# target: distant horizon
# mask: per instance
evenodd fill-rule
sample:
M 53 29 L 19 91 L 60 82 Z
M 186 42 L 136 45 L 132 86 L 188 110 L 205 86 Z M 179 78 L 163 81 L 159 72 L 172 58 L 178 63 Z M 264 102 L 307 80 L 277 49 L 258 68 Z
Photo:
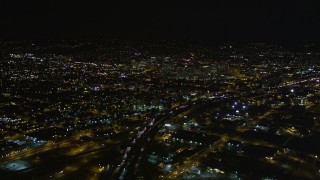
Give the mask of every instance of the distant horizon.
M 290 41 L 272 40 L 267 41 L 251 40 L 237 40 L 205 39 L 180 38 L 174 39 L 156 38 L 150 39 L 128 38 L 122 38 L 110 37 L 112 38 L 104 37 L 69 37 L 65 38 L 61 37 L 57 38 L 45 38 L 41 37 L 31 38 L 32 37 L 26 38 L 12 38 L 8 37 L 6 38 L 0 38 L 0 43 L 7 42 L 57 42 L 64 41 L 68 42 L 75 41 L 104 41 L 108 42 L 109 41 L 135 43 L 153 43 L 166 42 L 183 43 L 187 42 L 192 43 L 204 43 L 216 45 L 225 44 L 259 44 L 282 45 L 291 45 L 295 46 L 308 45 L 320 45 L 320 42 L 314 41 L 308 41 L 306 40 L 302 41 L 294 40 Z

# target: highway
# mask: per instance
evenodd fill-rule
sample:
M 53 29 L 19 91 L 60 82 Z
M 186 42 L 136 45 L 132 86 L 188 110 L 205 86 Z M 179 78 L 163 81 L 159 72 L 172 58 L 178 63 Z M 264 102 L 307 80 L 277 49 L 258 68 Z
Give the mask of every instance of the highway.
M 92 153 L 96 153 L 102 151 L 104 151 L 112 149 L 118 148 L 123 145 L 126 144 L 131 143 L 127 140 L 116 144 L 114 144 L 107 146 L 94 149 L 79 153 L 75 155 L 69 156 L 68 157 L 56 160 L 55 163 L 56 164 L 62 163 L 73 159 L 76 158 L 83 156 L 88 155 Z M 28 168 L 18 171 L 9 172 L 5 174 L 1 174 L 1 178 L 5 178 L 14 177 L 14 176 L 16 173 L 20 173 L 25 171 L 29 171 L 37 169 L 45 168 L 51 163 L 43 163 L 45 164 L 34 165 Z
M 113 170 L 113 173 L 109 174 L 109 176 L 101 176 L 101 179 L 121 179 L 119 180 L 126 179 L 131 179 L 135 174 L 140 165 L 142 158 L 143 160 L 144 153 L 149 144 L 153 140 L 156 133 L 164 122 L 175 116 L 177 116 L 182 113 L 186 112 L 192 109 L 195 111 L 198 109 L 206 108 L 204 107 L 207 106 L 218 107 L 222 102 L 226 102 L 231 101 L 228 99 L 223 99 L 223 100 L 196 102 L 190 102 L 189 105 L 184 108 L 171 111 L 174 113 L 170 114 L 166 113 L 166 115 L 158 117 L 155 123 L 150 127 L 146 127 L 135 141 L 135 143 L 130 146 L 125 153 L 124 156 L 125 157 L 118 167 Z M 306 80 L 296 82 L 292 83 L 288 83 L 284 85 L 280 85 L 278 88 L 289 87 L 296 84 L 305 82 Z M 257 123 L 262 118 L 256 118 L 251 124 Z M 309 80 L 313 81 L 317 79 L 313 78 Z M 270 115 L 270 112 L 264 115 L 266 116 Z M 240 98 L 249 97 L 246 95 Z M 258 92 L 261 92 L 261 89 L 258 89 Z M 256 96 L 260 96 L 259 94 Z
M 111 168 L 109 171 L 105 171 L 100 177 L 100 179 L 130 179 L 135 176 L 137 170 L 141 165 L 142 159 L 144 158 L 146 150 L 148 146 L 154 139 L 155 135 L 165 122 L 183 113 L 187 112 L 191 110 L 196 111 L 203 109 L 207 107 L 217 107 L 223 103 L 230 101 L 232 101 L 228 99 L 216 100 L 207 100 L 203 99 L 205 100 L 192 101 L 185 105 L 175 109 L 169 110 L 155 118 L 153 124 L 147 126 L 140 129 L 140 130 L 134 139 L 124 141 L 119 144 L 115 144 L 108 147 L 105 147 L 83 152 L 81 153 L 77 153 L 73 156 L 70 156 L 70 158 L 81 156 L 89 153 L 98 151 L 103 150 L 107 148 L 113 148 L 118 147 L 121 145 L 126 145 L 129 147 L 124 151 L 122 163 L 120 162 L 119 166 L 115 168 Z M 1 159 L 1 163 L 5 163 L 16 160 L 28 157 L 37 154 L 56 149 L 66 147 L 78 140 L 79 135 L 74 135 L 62 141 L 54 143 L 49 143 L 43 146 L 29 149 L 3 158 Z M 255 124 L 266 117 L 271 115 L 277 109 L 272 109 L 261 116 L 250 121 L 246 127 L 239 127 L 238 129 L 240 132 L 247 131 L 249 127 Z M 277 89 L 280 88 L 293 86 L 299 83 L 304 83 L 308 80 L 303 80 L 299 81 L 289 82 L 283 85 L 278 86 Z M 41 165 L 36 165 L 29 168 L 27 170 L 38 168 L 43 166 Z M 228 137 L 229 139 L 236 140 L 241 140 L 237 137 Z M 312 78 L 308 81 L 314 81 L 320 78 Z M 255 142 L 253 143 L 261 145 L 263 142 Z M 238 98 L 246 98 L 249 96 L 245 95 Z M 264 89 L 257 89 L 256 92 L 260 92 Z M 262 96 L 258 94 L 258 95 L 251 97 L 252 98 Z M 269 146 L 269 144 L 264 144 L 265 146 Z
M 167 113 L 163 116 L 160 116 L 152 126 L 148 128 L 146 128 L 139 138 L 136 139 L 134 144 L 132 144 L 129 151 L 125 152 L 125 158 L 118 168 L 114 169 L 113 173 L 108 176 L 101 176 L 101 179 L 131 179 L 135 174 L 140 165 L 144 155 L 144 153 L 154 138 L 154 137 L 164 122 L 170 120 L 170 118 L 175 117 L 182 113 L 192 110 L 196 111 L 199 109 L 206 108 L 206 106 L 218 107 L 221 104 L 222 100 L 217 100 L 215 101 L 204 101 L 190 102 L 188 106 L 172 111 L 172 113 Z
M 4 163 L 28 157 L 36 154 L 41 153 L 59 148 L 61 148 L 65 146 L 70 146 L 71 143 L 78 139 L 78 136 L 71 136 L 73 137 L 69 137 L 69 138 L 62 141 L 53 143 L 49 143 L 39 147 L 34 148 L 30 148 L 26 150 L 19 152 L 3 158 L 1 159 L 0 163 Z

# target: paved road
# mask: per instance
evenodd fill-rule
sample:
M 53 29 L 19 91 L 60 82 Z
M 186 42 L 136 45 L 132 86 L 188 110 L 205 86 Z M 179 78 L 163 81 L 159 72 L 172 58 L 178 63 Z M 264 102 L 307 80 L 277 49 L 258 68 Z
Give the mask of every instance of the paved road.
M 190 103 L 187 107 L 176 110 L 173 110 L 172 113 L 168 113 L 161 117 L 159 117 L 151 127 L 145 129 L 144 133 L 137 139 L 135 144 L 131 146 L 130 152 L 127 152 L 126 157 L 119 167 L 114 170 L 111 176 L 101 176 L 101 179 L 132 179 L 140 165 L 140 163 L 143 157 L 144 153 L 160 128 L 161 128 L 163 123 L 178 115 L 187 111 L 192 110 L 196 111 L 209 106 L 212 107 L 218 107 L 221 103 L 226 101 L 224 100 L 219 100 L 215 101 L 203 101 L 193 102 L 196 104 Z

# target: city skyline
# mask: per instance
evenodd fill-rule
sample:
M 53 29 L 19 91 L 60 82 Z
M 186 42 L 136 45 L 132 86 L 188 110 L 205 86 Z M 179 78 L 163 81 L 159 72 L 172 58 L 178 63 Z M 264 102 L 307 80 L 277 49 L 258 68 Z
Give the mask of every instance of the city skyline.
M 258 1 L 252 2 L 220 0 L 210 2 L 200 1 L 132 1 L 112 0 L 103 2 L 91 1 L 57 0 L 37 1 L 2 0 L 0 7 L 0 180 L 22 179 L 27 180 L 41 179 L 116 180 L 143 179 L 149 180 L 186 179 L 232 179 L 243 180 L 250 179 L 271 180 L 294 179 L 320 179 L 320 12 L 316 3 L 309 1 Z
M 215 45 L 204 43 L 179 43 L 170 41 L 148 42 L 109 40 L 60 40 L 46 42 L 26 41 L 10 41 L 1 43 L 0 68 L 0 179 L 7 179 L 106 179 L 213 179 L 217 178 L 252 179 L 316 179 L 320 177 L 319 168 L 320 106 L 320 81 L 319 46 L 310 44 L 296 47 L 262 43 L 224 43 Z

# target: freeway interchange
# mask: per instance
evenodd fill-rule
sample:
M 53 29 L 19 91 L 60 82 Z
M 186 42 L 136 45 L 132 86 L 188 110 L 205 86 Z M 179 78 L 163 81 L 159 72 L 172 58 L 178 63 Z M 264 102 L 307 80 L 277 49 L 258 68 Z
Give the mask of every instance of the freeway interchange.
M 119 139 L 119 143 L 112 145 L 82 152 L 70 158 L 79 157 L 86 157 L 90 158 L 89 154 L 102 151 L 109 149 L 123 149 L 120 163 L 116 166 L 109 167 L 102 172 L 99 179 L 130 179 L 137 176 L 137 173 L 144 164 L 146 153 L 145 153 L 153 141 L 156 134 L 163 125 L 166 122 L 184 113 L 193 111 L 194 112 L 200 111 L 203 109 L 220 107 L 223 104 L 233 101 L 235 99 L 223 97 L 223 91 L 221 94 L 221 99 L 200 98 L 194 101 L 191 101 L 187 104 L 160 113 L 154 120 L 150 121 L 148 125 L 141 127 L 131 140 L 124 138 Z M 19 159 L 50 150 L 62 148 L 71 144 L 77 140 L 78 136 L 73 136 L 60 142 L 53 144 L 48 144 L 44 146 L 26 151 L 3 159 L 3 163 Z M 216 134 L 221 136 L 221 140 L 216 143 L 213 147 L 208 149 L 207 151 L 213 151 L 227 141 L 227 139 L 244 141 L 238 137 L 233 137 L 227 134 L 228 135 Z M 261 115 L 261 118 L 256 118 L 248 123 L 248 126 L 240 128 L 239 130 L 248 130 L 248 127 L 252 126 L 262 119 L 270 115 L 270 113 L 266 113 L 265 115 Z M 263 89 L 254 90 L 261 93 L 253 95 L 243 95 L 235 98 L 254 98 L 264 96 L 270 96 L 262 94 Z M 285 87 L 289 87 L 293 84 L 297 84 L 300 82 L 295 82 L 293 83 L 287 83 L 286 85 L 282 85 L 281 88 Z M 32 167 L 26 170 L 38 169 L 41 165 Z M 317 78 L 313 78 L 312 81 L 318 80 Z M 305 80 L 300 81 L 304 84 Z M 189 162 L 189 165 L 194 163 Z M 66 169 L 64 173 L 66 173 Z

